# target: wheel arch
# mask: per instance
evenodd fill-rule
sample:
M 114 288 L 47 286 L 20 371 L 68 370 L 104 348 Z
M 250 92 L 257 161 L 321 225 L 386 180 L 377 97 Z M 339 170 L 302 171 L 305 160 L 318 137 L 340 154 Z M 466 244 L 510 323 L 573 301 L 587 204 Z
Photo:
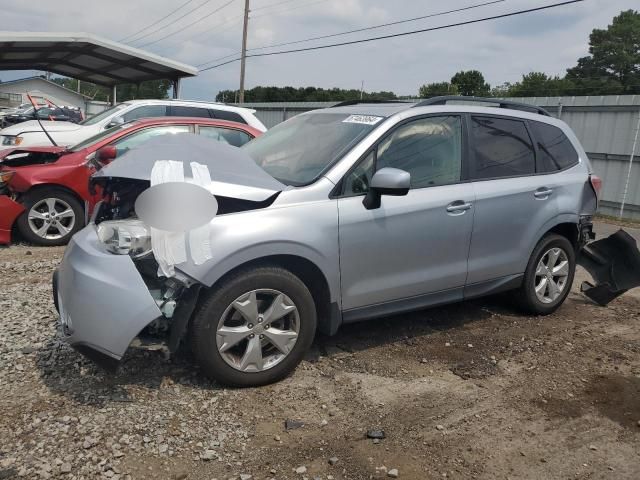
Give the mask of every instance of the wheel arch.
M 70 195 L 76 199 L 79 203 L 84 212 L 86 207 L 84 199 L 76 192 L 72 189 L 66 186 L 60 184 L 50 183 L 39 183 L 34 185 L 30 188 L 21 194 L 21 197 L 46 189 L 50 189 L 60 191 Z
M 273 254 L 252 259 L 235 266 L 216 279 L 208 288 L 212 289 L 229 277 L 241 271 L 254 269 L 260 267 L 277 267 L 285 269 L 298 277 L 308 288 L 312 296 L 316 308 L 318 323 L 318 329 L 323 333 L 330 335 L 335 334 L 341 322 L 341 317 L 338 303 L 332 300 L 332 293 L 328 278 L 321 268 L 315 263 L 307 258 L 293 254 Z
M 543 225 L 535 236 L 528 249 L 529 255 L 527 258 L 527 262 L 535 248 L 545 235 L 552 233 L 560 235 L 568 239 L 574 248 L 575 253 L 577 254 L 579 246 L 579 216 L 574 214 L 567 214 L 563 215 L 560 215 L 552 219 Z

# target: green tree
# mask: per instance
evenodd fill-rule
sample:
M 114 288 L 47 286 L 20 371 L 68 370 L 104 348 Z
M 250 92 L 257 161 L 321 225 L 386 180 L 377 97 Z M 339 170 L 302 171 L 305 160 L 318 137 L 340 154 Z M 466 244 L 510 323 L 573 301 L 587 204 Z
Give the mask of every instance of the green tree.
M 251 89 L 245 90 L 245 102 L 322 102 L 356 100 L 361 98 L 365 100 L 390 100 L 397 99 L 395 93 L 386 91 L 374 92 L 361 92 L 356 89 L 345 89 L 335 88 L 327 89 L 315 87 L 301 87 L 297 88 L 289 86 L 282 87 L 268 86 L 266 87 L 258 86 Z M 230 103 L 236 102 L 238 96 L 238 90 L 221 90 L 216 96 L 216 101 Z
M 633 10 L 627 10 L 614 17 L 611 25 L 604 29 L 593 29 L 589 39 L 589 56 L 580 58 L 575 67 L 568 69 L 567 78 L 574 81 L 576 89 L 582 90 L 583 94 L 595 94 L 594 90 L 598 90 L 598 94 L 616 93 L 635 94 L 640 93 L 640 13 Z
M 117 86 L 117 100 L 120 102 L 135 99 L 163 99 L 168 98 L 168 92 L 171 87 L 171 82 L 168 80 L 153 80 L 142 82 L 139 84 L 123 84 Z M 80 84 L 80 93 L 94 100 L 101 101 L 109 101 L 112 92 L 110 88 L 105 87 L 90 83 L 81 81 Z M 78 80 L 70 78 L 60 77 L 56 77 L 51 80 L 73 91 L 77 91 L 78 84 Z
M 512 83 L 506 82 L 505 83 L 493 87 L 490 92 L 490 96 L 493 98 L 498 98 L 507 97 L 511 96 L 510 92 L 513 87 Z
M 455 74 L 451 79 L 451 84 L 455 85 L 462 96 L 488 96 L 490 92 L 490 85 L 486 83 L 483 74 L 477 70 L 471 70 L 467 71 L 461 71 Z
M 422 85 L 419 89 L 419 98 L 429 98 L 437 96 L 456 95 L 458 94 L 458 90 L 457 86 L 451 83 L 447 82 L 438 82 Z
M 542 72 L 530 72 L 522 77 L 521 81 L 511 85 L 506 96 L 519 97 L 561 96 L 570 94 L 574 86 L 571 80 L 557 76 L 551 77 Z

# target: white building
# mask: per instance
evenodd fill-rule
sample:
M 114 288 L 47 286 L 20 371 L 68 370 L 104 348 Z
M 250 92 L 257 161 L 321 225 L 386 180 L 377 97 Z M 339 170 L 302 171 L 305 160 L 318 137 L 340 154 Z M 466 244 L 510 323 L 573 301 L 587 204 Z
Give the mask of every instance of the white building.
M 23 103 L 29 103 L 28 94 L 40 103 L 45 99 L 59 106 L 72 106 L 80 108 L 84 114 L 90 99 L 86 96 L 68 89 L 44 78 L 40 77 L 30 77 L 22 79 L 8 81 L 0 83 L 0 106 L 9 106 L 13 107 Z

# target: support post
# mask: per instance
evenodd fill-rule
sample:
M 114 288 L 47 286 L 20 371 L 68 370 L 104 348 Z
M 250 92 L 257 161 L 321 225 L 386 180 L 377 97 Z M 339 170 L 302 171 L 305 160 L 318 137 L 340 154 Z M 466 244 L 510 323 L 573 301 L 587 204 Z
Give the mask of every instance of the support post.
M 240 83 L 239 96 L 238 103 L 244 103 L 245 76 L 246 53 L 247 41 L 248 26 L 249 14 L 249 4 L 250 0 L 245 0 L 243 35 L 242 43 L 241 62 Z
M 633 161 L 635 154 L 637 146 L 640 129 L 640 109 L 638 112 L 638 121 L 636 126 L 634 140 L 630 157 L 629 161 L 629 165 L 626 179 L 624 191 L 619 214 L 619 219 L 622 220 L 623 216 L 624 209 L 627 197 L 631 174 L 632 173 Z
M 180 79 L 177 79 L 173 81 L 173 99 L 178 99 L 180 95 Z
M 117 103 L 117 92 L 116 90 L 117 88 L 115 84 L 112 88 L 112 97 L 111 102 L 112 106 L 115 106 Z

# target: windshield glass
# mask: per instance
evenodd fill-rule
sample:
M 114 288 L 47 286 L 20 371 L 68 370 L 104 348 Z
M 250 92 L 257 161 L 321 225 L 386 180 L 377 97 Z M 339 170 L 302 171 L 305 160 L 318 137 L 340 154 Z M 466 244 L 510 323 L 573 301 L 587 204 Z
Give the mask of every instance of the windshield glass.
M 319 177 L 326 169 L 343 156 L 372 130 L 382 118 L 328 112 L 324 111 L 320 113 L 313 113 L 300 115 L 278 125 L 242 147 L 253 159 L 257 164 L 273 177 L 285 184 L 295 186 L 307 185 Z
M 30 107 L 26 107 L 18 109 L 15 113 L 16 114 L 28 114 L 33 113 L 34 109 L 31 105 Z
M 115 126 L 105 130 L 69 148 L 70 151 L 75 152 L 90 147 L 106 138 L 110 137 L 118 131 L 131 126 L 131 123 L 127 123 Z
M 116 112 L 125 108 L 128 104 L 119 104 L 98 114 L 88 118 L 78 124 L 82 125 L 93 125 L 101 121 Z

